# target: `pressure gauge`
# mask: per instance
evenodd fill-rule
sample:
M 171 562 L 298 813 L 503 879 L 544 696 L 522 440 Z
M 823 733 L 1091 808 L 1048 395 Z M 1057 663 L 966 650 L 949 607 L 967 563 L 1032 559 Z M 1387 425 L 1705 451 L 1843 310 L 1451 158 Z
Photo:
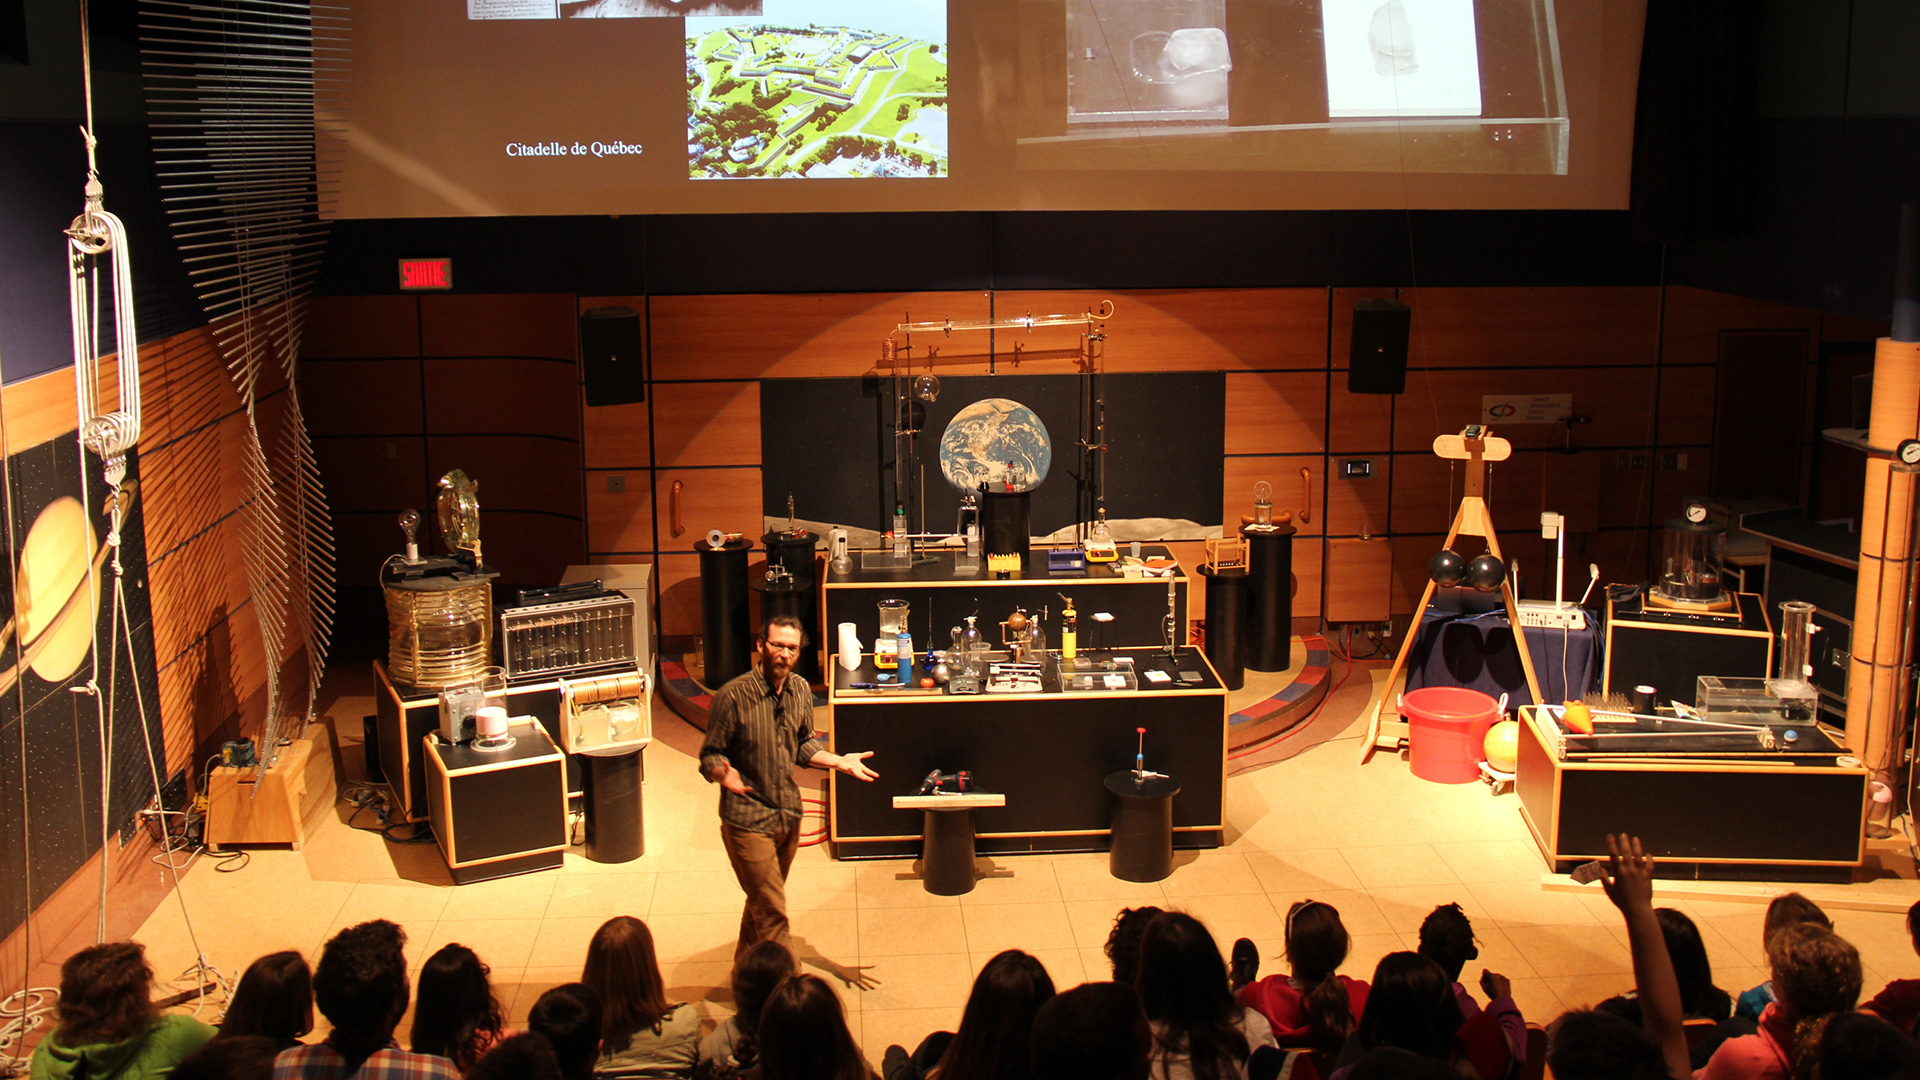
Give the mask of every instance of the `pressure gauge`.
M 1687 504 L 1685 511 L 1686 521 L 1696 524 L 1706 522 L 1708 515 L 1708 508 L 1704 503 L 1695 502 Z
M 1920 439 L 1906 439 L 1899 443 L 1895 450 L 1895 454 L 1899 461 L 1909 466 L 1920 465 Z

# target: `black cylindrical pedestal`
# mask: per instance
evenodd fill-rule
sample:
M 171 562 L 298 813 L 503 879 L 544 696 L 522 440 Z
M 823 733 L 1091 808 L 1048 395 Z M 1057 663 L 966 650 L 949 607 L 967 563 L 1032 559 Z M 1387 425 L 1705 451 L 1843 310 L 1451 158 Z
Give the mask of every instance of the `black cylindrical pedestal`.
M 797 529 L 791 532 L 783 530 L 770 531 L 761 538 L 767 554 L 767 566 L 783 566 L 793 578 L 792 610 L 781 609 L 798 618 L 805 629 L 808 645 L 801 652 L 794 668 L 811 683 L 821 681 L 818 600 L 819 591 L 815 555 L 819 537 L 809 530 Z M 763 608 L 763 619 L 772 613 Z
M 1292 550 L 1295 527 L 1289 524 L 1281 524 L 1266 528 L 1250 526 L 1241 528 L 1241 534 L 1248 544 L 1248 573 L 1243 645 L 1245 666 L 1256 671 L 1271 672 L 1288 670 L 1291 661 L 1292 579 Z
M 1107 775 L 1104 785 L 1117 797 L 1110 857 L 1110 872 L 1116 878 L 1136 882 L 1157 882 L 1171 875 L 1172 869 L 1172 798 L 1181 790 L 1178 780 L 1170 776 L 1138 778 L 1129 769 Z
M 749 620 L 748 555 L 752 545 L 744 540 L 728 542 L 717 549 L 702 540 L 693 544 L 700 558 L 704 677 L 703 684 L 710 688 L 717 688 L 746 671 L 750 662 L 752 631 Z
M 802 649 L 793 669 L 804 679 L 815 680 L 818 676 L 809 674 L 807 668 L 812 667 L 817 671 L 817 664 L 812 663 L 816 635 L 802 609 L 806 594 L 800 592 L 795 582 L 785 581 L 770 582 L 755 580 L 752 588 L 760 594 L 760 625 L 777 615 L 785 615 L 797 618 L 806 629 L 807 646 Z
M 989 555 L 1002 554 L 1017 554 L 1024 560 L 1029 552 L 1031 532 L 1031 495 L 1027 492 L 1000 492 L 986 491 L 981 493 L 981 528 L 985 553 Z
M 1244 666 L 1242 629 L 1245 611 L 1247 572 L 1242 568 L 1215 570 L 1202 566 L 1198 571 L 1206 578 L 1205 623 L 1205 653 L 1228 690 L 1238 690 L 1244 685 Z
M 632 862 L 644 853 L 643 809 L 641 796 L 642 750 L 633 749 L 603 754 L 583 753 L 586 767 L 582 775 L 585 810 L 585 854 L 592 861 L 606 863 Z
M 971 892 L 975 886 L 975 836 L 970 809 L 924 810 L 924 844 L 921 870 L 925 891 L 937 895 L 961 895 Z

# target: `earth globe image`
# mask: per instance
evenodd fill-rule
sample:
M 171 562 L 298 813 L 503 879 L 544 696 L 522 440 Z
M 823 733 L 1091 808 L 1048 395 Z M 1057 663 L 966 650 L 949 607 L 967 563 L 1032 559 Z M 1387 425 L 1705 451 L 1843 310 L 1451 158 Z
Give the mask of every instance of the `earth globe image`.
M 992 492 L 1031 492 L 1043 482 L 1051 465 L 1051 441 L 1045 425 L 1031 409 L 1008 398 L 987 398 L 963 407 L 949 423 L 939 443 L 939 460 L 943 476 L 960 491 L 976 491 L 984 482 Z

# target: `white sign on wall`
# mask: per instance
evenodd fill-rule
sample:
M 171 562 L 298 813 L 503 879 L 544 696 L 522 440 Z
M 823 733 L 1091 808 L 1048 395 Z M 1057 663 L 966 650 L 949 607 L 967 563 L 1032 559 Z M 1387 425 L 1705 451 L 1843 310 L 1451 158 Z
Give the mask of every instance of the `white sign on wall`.
M 1492 425 L 1555 423 L 1572 414 L 1572 394 L 1504 395 L 1483 395 L 1481 422 Z

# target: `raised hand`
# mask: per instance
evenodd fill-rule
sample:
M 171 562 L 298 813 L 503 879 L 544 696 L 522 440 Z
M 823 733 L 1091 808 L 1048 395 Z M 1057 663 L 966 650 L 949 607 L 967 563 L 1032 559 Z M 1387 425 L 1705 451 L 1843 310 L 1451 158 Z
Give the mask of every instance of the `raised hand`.
M 1608 871 L 1600 880 L 1609 898 L 1623 913 L 1652 909 L 1654 859 L 1644 854 L 1640 840 L 1636 837 L 1608 834 L 1607 843 L 1609 851 Z

